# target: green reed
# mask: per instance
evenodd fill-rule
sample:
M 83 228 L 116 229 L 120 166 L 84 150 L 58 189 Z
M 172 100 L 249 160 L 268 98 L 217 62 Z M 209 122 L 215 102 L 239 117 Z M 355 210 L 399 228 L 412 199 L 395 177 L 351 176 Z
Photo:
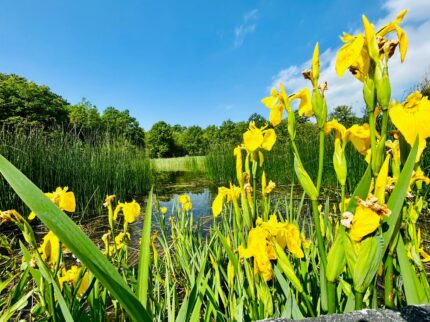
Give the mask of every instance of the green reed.
M 107 194 L 115 193 L 121 197 L 130 197 L 148 192 L 152 182 L 151 164 L 144 151 L 138 149 L 125 142 L 110 142 L 102 137 L 97 143 L 89 143 L 73 135 L 61 131 L 45 132 L 38 130 L 14 131 L 3 129 L 0 132 L 0 153 L 10 160 L 27 176 L 44 191 L 50 191 L 57 186 L 68 186 L 70 190 L 75 192 L 77 197 L 77 209 L 82 216 L 87 214 L 90 209 L 92 214 L 100 213 L 104 198 Z M 0 185 L 0 192 L 2 196 L 0 203 L 0 209 L 16 209 L 24 213 L 28 212 L 23 204 L 5 181 L 1 178 Z

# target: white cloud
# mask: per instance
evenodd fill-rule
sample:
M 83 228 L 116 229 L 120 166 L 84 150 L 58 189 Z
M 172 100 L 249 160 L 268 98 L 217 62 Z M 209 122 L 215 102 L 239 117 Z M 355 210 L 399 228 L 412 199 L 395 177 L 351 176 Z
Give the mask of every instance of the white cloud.
M 258 9 L 254 9 L 247 12 L 243 15 L 242 22 L 241 24 L 235 27 L 234 34 L 235 38 L 234 39 L 234 47 L 236 48 L 240 47 L 243 43 L 247 35 L 254 32 L 256 28 L 256 21 L 258 18 Z
M 399 12 L 405 8 L 409 9 L 407 16 L 401 25 L 405 30 L 409 39 L 409 46 L 405 61 L 401 65 L 398 51 L 390 61 L 389 66 L 390 77 L 392 89 L 392 97 L 399 100 L 404 98 L 405 94 L 430 71 L 430 1 L 426 0 L 417 0 L 413 1 L 403 0 L 388 0 L 383 6 L 387 14 L 375 24 L 377 28 L 396 17 Z M 320 81 L 327 81 L 329 89 L 326 93 L 327 102 L 330 109 L 338 105 L 351 105 L 356 113 L 360 114 L 364 103 L 362 97 L 362 84 L 354 78 L 348 71 L 343 78 L 339 78 L 335 72 L 335 66 L 336 54 L 339 48 L 330 48 L 324 51 L 321 55 L 321 66 Z M 304 80 L 301 74 L 302 71 L 310 67 L 311 61 L 309 60 L 299 66 L 293 65 L 282 70 L 276 75 L 273 78 L 272 86 L 277 87 L 281 81 L 289 93 L 293 92 L 301 88 L 309 85 L 309 82 Z M 311 51 L 308 56 L 311 57 L 312 53 Z

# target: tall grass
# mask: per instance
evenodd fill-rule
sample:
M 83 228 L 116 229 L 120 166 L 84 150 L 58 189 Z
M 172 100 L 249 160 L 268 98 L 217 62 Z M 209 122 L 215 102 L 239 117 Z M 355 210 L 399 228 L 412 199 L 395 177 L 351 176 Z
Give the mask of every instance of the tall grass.
M 179 171 L 199 173 L 206 172 L 205 156 L 184 156 L 186 157 L 167 158 L 151 159 L 152 165 L 155 171 L 164 172 L 174 172 Z
M 283 185 L 290 184 L 297 181 L 295 177 L 293 152 L 290 143 L 281 141 L 276 143 L 271 152 L 265 153 L 265 158 L 264 167 L 267 178 L 274 181 L 279 185 Z M 235 159 L 233 153 L 233 147 L 213 147 L 206 158 L 207 175 L 210 180 L 218 184 L 226 184 L 229 182 L 235 182 Z M 310 133 L 303 133 L 302 135 L 298 135 L 296 139 L 297 146 L 305 168 L 313 179 L 317 178 L 318 162 L 318 150 L 319 148 L 318 135 Z M 347 189 L 350 193 L 356 185 L 366 169 L 367 165 L 362 156 L 349 144 L 346 148 L 346 154 L 348 165 L 348 170 Z M 333 166 L 332 158 L 333 152 L 333 139 L 330 137 L 326 137 L 325 148 L 325 155 L 327 156 L 324 160 L 323 185 L 326 187 L 336 187 L 337 181 Z
M 96 144 L 89 144 L 73 135 L 61 131 L 51 132 L 44 132 L 40 130 L 20 130 L 13 131 L 2 128 L 0 132 L 0 153 L 12 162 L 27 176 L 44 191 L 53 191 L 58 186 L 66 186 L 76 194 L 77 210 L 82 216 L 88 214 L 88 208 L 92 213 L 100 213 L 105 195 L 115 193 L 121 198 L 130 198 L 135 195 L 148 192 L 152 182 L 151 165 L 144 152 L 124 142 L 119 141 L 115 143 L 102 139 Z M 0 185 L 0 209 L 10 209 L 14 208 L 24 213 L 28 211 L 6 182 L 1 178 Z

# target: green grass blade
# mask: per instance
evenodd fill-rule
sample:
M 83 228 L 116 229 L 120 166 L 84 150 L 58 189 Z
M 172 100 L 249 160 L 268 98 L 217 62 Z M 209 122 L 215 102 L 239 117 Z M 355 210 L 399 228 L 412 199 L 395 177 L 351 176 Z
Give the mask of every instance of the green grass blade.
M 147 200 L 145 215 L 142 232 L 140 250 L 139 258 L 138 277 L 137 292 L 137 296 L 140 301 L 145 308 L 147 307 L 148 289 L 148 285 L 150 277 L 150 267 L 151 261 L 150 256 L 151 252 L 150 247 L 151 247 L 150 243 L 151 231 L 152 212 L 153 200 L 152 202 L 153 194 L 153 189 L 152 187 Z
M 37 187 L 24 175 L 0 154 L 0 171 L 4 177 L 19 196 L 29 208 L 35 212 L 40 220 L 49 228 L 102 283 L 121 304 L 133 320 L 138 321 L 147 321 L 151 319 L 148 313 L 143 307 L 114 267 L 91 240 L 87 237 L 77 225 L 53 203 L 45 196 L 41 190 Z

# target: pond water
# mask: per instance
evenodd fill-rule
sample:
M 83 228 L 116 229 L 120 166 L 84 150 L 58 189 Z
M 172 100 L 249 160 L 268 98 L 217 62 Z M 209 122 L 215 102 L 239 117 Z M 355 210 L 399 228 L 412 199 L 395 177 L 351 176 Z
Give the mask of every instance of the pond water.
M 178 195 L 185 194 L 190 196 L 193 207 L 192 208 L 193 215 L 197 218 L 203 217 L 211 215 L 211 206 L 213 198 L 215 198 L 217 191 L 217 187 L 205 178 L 203 174 L 199 174 L 188 172 L 162 172 L 157 174 L 156 182 L 154 186 L 154 192 L 156 196 L 156 202 L 158 202 L 160 207 L 166 207 L 168 210 L 167 214 L 171 214 L 177 204 Z

